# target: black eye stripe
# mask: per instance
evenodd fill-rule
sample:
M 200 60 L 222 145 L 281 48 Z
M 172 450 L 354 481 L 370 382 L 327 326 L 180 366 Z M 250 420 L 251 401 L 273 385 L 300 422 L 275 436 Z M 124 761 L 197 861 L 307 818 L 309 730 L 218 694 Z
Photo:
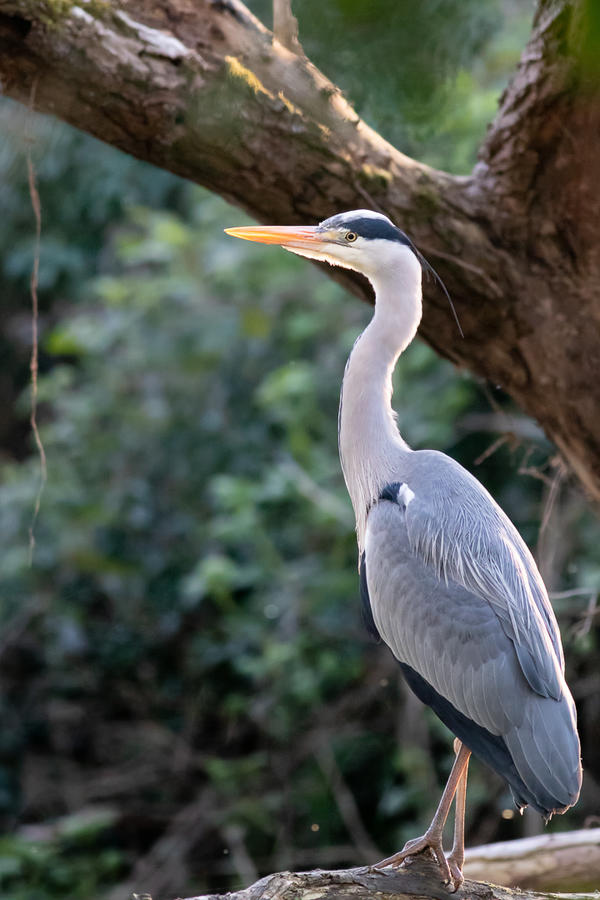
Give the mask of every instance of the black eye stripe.
M 398 242 L 412 248 L 411 242 L 402 231 L 391 223 L 382 218 L 361 217 L 347 218 L 345 214 L 339 214 L 323 222 L 322 226 L 328 228 L 343 228 L 348 231 L 356 233 L 358 237 L 369 239 L 382 239 Z

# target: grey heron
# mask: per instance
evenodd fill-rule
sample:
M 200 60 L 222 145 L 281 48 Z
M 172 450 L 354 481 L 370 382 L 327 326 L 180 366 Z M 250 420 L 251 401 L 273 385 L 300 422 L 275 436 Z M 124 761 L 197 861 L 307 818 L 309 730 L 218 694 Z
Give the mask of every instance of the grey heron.
M 360 589 L 367 628 L 391 648 L 411 689 L 456 736 L 454 765 L 433 820 L 423 836 L 408 842 L 401 851 L 375 865 L 397 867 L 408 857 L 429 848 L 435 856 L 445 882 L 457 890 L 463 880 L 465 799 L 468 763 L 472 752 L 507 781 L 519 810 L 529 805 L 547 820 L 555 813 L 563 813 L 578 800 L 582 776 L 575 706 L 564 677 L 564 657 L 557 622 L 536 563 L 516 528 L 480 482 L 451 457 L 434 450 L 412 450 L 400 435 L 392 407 L 392 374 L 399 356 L 414 338 L 422 315 L 422 257 L 407 236 L 385 216 L 365 209 L 334 215 L 315 227 L 243 227 L 226 230 L 235 237 L 282 246 L 295 254 L 362 272 L 373 285 L 376 297 L 373 318 L 354 344 L 343 378 L 338 426 L 340 461 L 356 518 Z M 442 846 L 442 830 L 456 794 L 454 844 L 447 859 Z

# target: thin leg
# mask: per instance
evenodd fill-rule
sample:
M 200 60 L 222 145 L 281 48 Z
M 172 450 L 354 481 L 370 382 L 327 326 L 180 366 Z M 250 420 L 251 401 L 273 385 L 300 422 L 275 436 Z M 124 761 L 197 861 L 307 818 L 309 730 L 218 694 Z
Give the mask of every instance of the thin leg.
M 456 891 L 464 881 L 462 870 L 464 862 L 465 813 L 468 770 L 468 762 L 457 785 L 456 800 L 454 838 L 451 852 L 447 860 L 450 870 L 454 886 Z
M 442 843 L 443 829 L 454 797 L 468 765 L 471 751 L 460 742 L 456 740 L 455 749 L 457 753 L 455 761 L 437 809 L 430 825 L 422 837 L 408 841 L 402 850 L 392 856 L 377 863 L 375 868 L 383 868 L 387 866 L 398 867 L 410 856 L 417 854 L 429 848 L 433 853 L 438 863 L 444 882 L 454 884 L 454 880 L 444 853 Z

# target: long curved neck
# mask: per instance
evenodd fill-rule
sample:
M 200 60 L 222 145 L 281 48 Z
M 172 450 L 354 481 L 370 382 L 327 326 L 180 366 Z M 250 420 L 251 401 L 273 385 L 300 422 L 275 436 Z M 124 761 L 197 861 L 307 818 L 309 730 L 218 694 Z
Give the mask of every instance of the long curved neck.
M 392 392 L 392 376 L 398 357 L 414 338 L 421 316 L 421 279 L 419 273 L 389 270 L 373 279 L 376 295 L 375 312 L 370 323 L 358 339 L 348 360 L 343 381 L 339 418 L 339 444 L 340 458 L 346 483 L 355 510 L 359 548 L 363 548 L 368 510 L 387 482 L 401 480 L 403 463 L 411 452 L 399 433 L 391 404 Z

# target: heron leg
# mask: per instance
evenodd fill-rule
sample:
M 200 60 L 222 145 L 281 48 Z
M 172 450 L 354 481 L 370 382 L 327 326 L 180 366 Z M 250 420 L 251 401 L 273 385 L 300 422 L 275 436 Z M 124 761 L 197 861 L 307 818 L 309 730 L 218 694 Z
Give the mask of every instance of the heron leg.
M 466 772 L 471 752 L 466 746 L 459 741 L 455 741 L 456 758 L 449 777 L 435 814 L 430 825 L 423 836 L 407 842 L 401 851 L 375 864 L 375 868 L 398 867 L 409 857 L 417 854 L 427 849 L 431 850 L 436 859 L 445 883 L 452 883 L 456 891 L 462 881 L 462 872 L 458 879 L 452 872 L 444 854 L 442 842 L 443 831 L 455 793 L 464 779 L 466 789 Z
M 468 759 L 458 783 L 456 792 L 455 823 L 453 845 L 450 854 L 447 859 L 455 889 L 461 886 L 464 881 L 462 870 L 464 862 L 465 813 L 468 770 Z M 460 742 L 456 738 L 455 743 L 455 751 L 459 750 Z

